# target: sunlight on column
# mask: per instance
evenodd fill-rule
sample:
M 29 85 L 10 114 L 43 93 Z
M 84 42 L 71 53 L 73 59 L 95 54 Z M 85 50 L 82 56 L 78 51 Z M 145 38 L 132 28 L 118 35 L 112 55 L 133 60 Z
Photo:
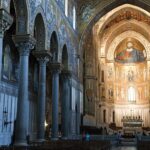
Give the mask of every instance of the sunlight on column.
M 48 124 L 45 119 L 45 127 L 49 126 L 48 125 Z

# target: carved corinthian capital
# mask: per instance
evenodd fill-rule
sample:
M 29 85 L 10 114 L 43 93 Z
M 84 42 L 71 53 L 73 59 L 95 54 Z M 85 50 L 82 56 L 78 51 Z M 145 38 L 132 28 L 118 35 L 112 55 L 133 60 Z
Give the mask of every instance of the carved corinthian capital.
M 8 12 L 4 9 L 0 9 L 0 34 L 3 35 L 6 30 L 12 25 L 13 21 L 13 19 Z
M 46 65 L 49 60 L 50 60 L 51 54 L 49 51 L 45 50 L 40 50 L 42 51 L 34 51 L 33 54 L 37 59 L 38 60 L 40 65 Z
M 17 35 L 13 36 L 13 40 L 15 44 L 19 51 L 20 55 L 25 55 L 23 56 L 28 55 L 29 55 L 31 49 L 32 50 L 33 49 L 36 43 L 35 39 L 30 35 L 28 34 L 26 35 Z
M 61 76 L 63 80 L 67 80 L 71 78 L 72 74 L 72 72 L 68 70 L 63 70 L 62 69 Z
M 51 72 L 55 73 L 57 73 L 55 72 L 60 73 L 63 67 L 61 63 L 57 62 L 59 63 L 50 63 L 49 68 L 51 71 Z

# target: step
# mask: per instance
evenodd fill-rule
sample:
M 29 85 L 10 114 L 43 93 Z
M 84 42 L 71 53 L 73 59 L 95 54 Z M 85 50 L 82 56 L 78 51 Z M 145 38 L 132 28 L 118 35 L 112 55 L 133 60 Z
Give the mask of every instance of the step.
M 136 144 L 136 142 L 121 142 L 120 146 L 121 145 L 126 146 L 135 146 Z

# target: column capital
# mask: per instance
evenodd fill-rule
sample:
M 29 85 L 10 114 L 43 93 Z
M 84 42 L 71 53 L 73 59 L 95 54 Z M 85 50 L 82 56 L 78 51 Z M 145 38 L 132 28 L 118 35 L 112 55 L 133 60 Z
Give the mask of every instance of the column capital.
M 20 55 L 24 56 L 28 56 L 30 52 L 31 49 L 33 49 L 36 43 L 36 40 L 29 34 L 25 34 L 27 35 L 15 35 L 13 36 L 13 40 L 15 44 L 19 51 Z
M 69 70 L 62 70 L 61 74 L 63 78 L 67 79 L 71 78 L 72 74 L 73 73 Z
M 61 63 L 50 63 L 50 69 L 52 72 L 56 72 L 60 73 L 63 67 Z
M 4 33 L 10 26 L 11 26 L 13 22 L 13 18 L 12 17 L 5 9 L 1 8 L 0 11 L 0 33 L 2 37 Z
M 37 50 L 33 52 L 33 54 L 37 59 L 38 62 L 39 60 L 40 65 L 46 65 L 46 63 L 50 60 L 51 54 L 48 50 L 44 50 L 38 51 Z

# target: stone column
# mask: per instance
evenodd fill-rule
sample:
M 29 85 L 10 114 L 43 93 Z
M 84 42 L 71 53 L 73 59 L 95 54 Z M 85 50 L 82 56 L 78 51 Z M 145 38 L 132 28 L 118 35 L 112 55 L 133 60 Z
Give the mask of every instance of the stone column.
M 58 129 L 59 111 L 58 107 L 59 101 L 59 76 L 61 68 L 61 65 L 58 63 L 53 64 L 51 65 L 52 69 L 51 67 L 52 71 L 52 138 L 51 136 L 52 140 L 57 140 L 58 138 Z
M 70 85 L 69 85 L 71 73 L 68 71 L 63 71 L 62 74 L 62 135 L 63 139 L 68 139 L 69 137 L 69 130 L 70 114 Z
M 3 49 L 3 40 L 4 32 L 10 27 L 13 22 L 13 20 L 11 16 L 9 14 L 5 9 L 0 9 L 0 80 L 1 82 L 2 72 L 2 63 Z
M 28 91 L 28 79 L 29 61 L 29 55 L 31 48 L 32 50 L 35 44 L 35 40 L 29 35 L 17 35 L 13 37 L 14 43 L 16 43 L 16 48 L 17 46 L 19 51 L 20 57 L 20 66 L 19 79 L 18 96 L 17 113 L 16 125 L 15 138 L 15 145 L 27 145 L 27 140 L 26 140 L 28 133 L 28 128 L 29 112 L 29 108 Z
M 81 122 L 81 118 L 80 114 L 81 116 L 80 111 L 80 90 L 78 88 L 77 93 L 78 93 L 77 98 L 78 96 L 77 103 L 77 113 L 76 111 L 77 115 L 76 113 L 77 117 L 77 121 L 76 119 L 77 122 L 77 126 L 76 124 L 77 128 L 77 132 L 76 132 L 78 136 L 80 133 L 80 128 Z M 79 86 L 81 85 L 79 84 L 78 82 Z
M 39 79 L 38 96 L 38 113 L 37 117 L 38 115 L 37 122 L 37 140 L 40 142 L 44 141 L 45 137 L 45 112 L 46 96 L 46 65 L 49 60 L 50 56 L 50 53 L 47 52 L 49 51 L 43 50 L 39 51 L 35 51 L 34 55 L 36 56 L 39 63 Z

